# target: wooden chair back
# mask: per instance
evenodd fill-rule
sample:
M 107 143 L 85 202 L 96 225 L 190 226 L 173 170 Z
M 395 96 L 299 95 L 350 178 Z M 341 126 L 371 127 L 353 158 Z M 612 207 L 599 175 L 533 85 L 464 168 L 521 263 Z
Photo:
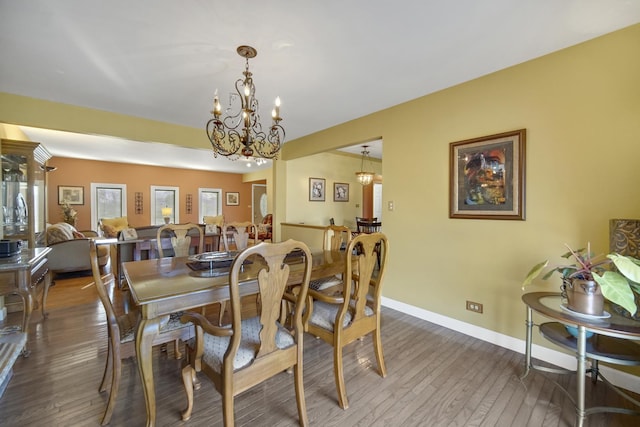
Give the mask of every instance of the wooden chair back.
M 350 229 L 345 226 L 341 226 L 331 225 L 326 227 L 324 231 L 323 250 L 337 251 L 343 248 L 346 248 L 352 238 L 352 234 Z
M 250 246 L 255 245 L 257 236 L 258 236 L 257 226 L 250 222 L 232 222 L 223 225 L 222 230 L 222 238 L 225 251 L 229 251 L 231 246 L 230 243 L 229 238 L 230 236 L 235 243 L 236 250 L 240 251 L 245 249 Z M 249 237 L 253 235 L 253 238 Z
M 385 378 L 386 372 L 381 341 L 380 326 L 381 293 L 388 251 L 388 240 L 382 232 L 367 234 L 360 234 L 353 238 L 347 248 L 347 253 L 357 255 L 347 258 L 343 275 L 343 284 L 340 292 L 330 294 L 309 290 L 305 313 L 303 321 L 308 332 L 334 346 L 334 369 L 339 405 L 344 409 L 348 408 L 348 403 L 343 371 L 342 348 L 352 342 L 371 333 L 380 375 Z M 378 255 L 380 253 L 380 263 L 377 269 Z
M 376 221 L 376 217 L 372 219 L 374 220 L 362 219 L 356 221 L 358 233 L 364 233 L 368 234 L 378 232 L 380 232 L 381 226 L 381 222 Z
M 190 364 L 183 369 L 183 379 L 189 407 L 183 412 L 183 420 L 189 420 L 193 407 L 193 393 L 195 373 L 203 370 L 212 380 L 216 389 L 222 394 L 224 426 L 234 426 L 234 396 L 273 376 L 293 367 L 297 402 L 300 424 L 307 425 L 306 409 L 302 376 L 303 336 L 304 328 L 302 320 L 305 299 L 307 294 L 312 265 L 311 253 L 305 243 L 290 240 L 280 243 L 270 243 L 262 242 L 241 252 L 233 262 L 229 275 L 229 287 L 231 324 L 225 327 L 214 326 L 204 316 L 190 312 L 183 315 L 183 320 L 190 320 L 197 325 L 195 348 L 190 354 Z M 257 290 L 260 301 L 257 316 L 249 319 L 241 319 L 242 308 L 240 284 L 243 279 L 243 262 L 251 259 L 251 268 L 259 269 L 257 277 Z M 283 298 L 294 298 L 293 330 L 287 331 L 279 322 Z M 287 292 L 289 275 L 292 268 L 302 269 L 302 279 L 297 296 Z M 249 361 L 241 357 L 245 364 L 238 367 L 239 351 L 246 355 L 248 347 L 252 355 Z M 298 261 L 290 266 L 285 260 L 293 251 Z M 283 336 L 288 340 L 287 344 L 282 343 Z M 204 340 L 208 343 L 205 349 Z
M 198 240 L 198 244 L 196 248 L 197 254 L 203 253 L 204 237 L 203 227 L 198 224 L 190 223 L 184 224 L 166 224 L 157 229 L 157 238 L 158 256 L 161 257 L 169 256 L 163 248 L 162 238 L 170 237 L 173 250 L 175 256 L 190 256 L 190 252 L 192 236 L 197 236 Z

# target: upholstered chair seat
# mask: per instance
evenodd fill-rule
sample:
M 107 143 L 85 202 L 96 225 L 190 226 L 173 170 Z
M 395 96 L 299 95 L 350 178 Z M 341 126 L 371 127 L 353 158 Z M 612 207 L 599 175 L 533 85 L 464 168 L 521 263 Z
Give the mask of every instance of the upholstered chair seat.
M 259 335 L 262 327 L 259 317 L 255 317 L 241 321 L 241 333 L 243 338 L 241 342 L 233 362 L 233 370 L 239 370 L 251 364 L 255 357 L 260 345 L 260 340 Z M 204 362 L 217 372 L 221 373 L 222 364 L 231 338 L 207 334 L 204 334 L 204 352 L 202 358 Z M 285 349 L 295 344 L 293 337 L 282 325 L 278 324 L 278 330 L 275 338 L 276 346 L 280 349 Z M 188 345 L 193 346 L 191 340 Z
M 340 306 L 322 301 L 316 301 L 313 308 L 313 312 L 309 320 L 310 324 L 320 327 L 329 331 L 334 331 L 335 323 Z M 352 319 L 352 313 L 350 309 L 344 315 L 342 328 L 348 327 Z M 373 316 L 374 312 L 372 308 L 368 306 L 364 306 L 364 315 L 368 317 Z

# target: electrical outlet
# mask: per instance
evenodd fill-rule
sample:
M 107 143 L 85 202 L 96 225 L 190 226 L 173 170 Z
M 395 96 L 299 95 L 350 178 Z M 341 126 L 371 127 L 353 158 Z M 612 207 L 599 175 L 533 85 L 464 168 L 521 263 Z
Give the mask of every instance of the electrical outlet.
M 466 301 L 466 309 L 470 311 L 482 314 L 483 312 L 483 304 L 475 302 L 470 301 Z

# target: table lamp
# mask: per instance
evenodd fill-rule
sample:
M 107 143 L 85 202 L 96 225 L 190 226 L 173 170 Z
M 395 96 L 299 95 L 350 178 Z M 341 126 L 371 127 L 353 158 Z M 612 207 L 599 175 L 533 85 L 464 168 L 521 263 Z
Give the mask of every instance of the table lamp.
M 172 208 L 168 207 L 166 207 L 161 209 L 161 212 L 165 222 L 165 224 L 169 224 L 171 217 L 170 219 L 172 212 Z

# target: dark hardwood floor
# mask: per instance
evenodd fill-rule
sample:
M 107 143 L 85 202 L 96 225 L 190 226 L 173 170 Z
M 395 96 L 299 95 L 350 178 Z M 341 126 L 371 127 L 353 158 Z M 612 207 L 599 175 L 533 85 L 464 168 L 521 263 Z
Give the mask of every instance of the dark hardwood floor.
M 353 343 L 344 350 L 345 372 L 350 408 L 345 410 L 338 408 L 332 370 L 332 348 L 311 336 L 305 337 L 304 360 L 306 402 L 310 424 L 317 426 L 572 426 L 575 414 L 570 400 L 540 373 L 533 372 L 523 381 L 519 380 L 524 356 L 505 349 L 389 309 L 383 309 L 383 342 L 388 375 L 384 380 L 377 374 L 371 339 Z M 88 276 L 57 280 L 49 295 L 49 319 L 43 320 L 39 312 L 34 313 L 30 327 L 29 343 L 31 356 L 17 360 L 13 378 L 0 402 L 0 426 L 97 426 L 105 407 L 107 395 L 97 392 L 105 361 L 107 340 L 104 314 L 94 289 L 84 286 L 92 280 Z M 202 375 L 202 388 L 195 392 L 195 405 L 192 419 L 188 422 L 181 421 L 180 412 L 186 404 L 180 373 L 182 361 L 173 359 L 172 345 L 165 353 L 156 346 L 154 357 L 159 426 L 222 426 L 221 400 L 211 383 Z M 292 375 L 283 373 L 237 397 L 235 401 L 237 426 L 297 426 L 297 416 Z M 124 361 L 121 386 L 111 426 L 144 426 L 145 408 L 135 358 Z M 588 418 L 586 426 L 638 426 L 640 417 L 616 414 L 594 414 Z M 628 405 L 602 384 L 593 386 L 588 382 L 588 405 Z M 115 289 L 113 293 L 119 307 L 126 309 L 127 294 Z M 21 313 L 12 313 L 0 327 L 19 323 Z M 575 381 L 566 376 L 550 376 L 565 386 Z M 206 311 L 213 318 L 217 317 L 217 305 Z

